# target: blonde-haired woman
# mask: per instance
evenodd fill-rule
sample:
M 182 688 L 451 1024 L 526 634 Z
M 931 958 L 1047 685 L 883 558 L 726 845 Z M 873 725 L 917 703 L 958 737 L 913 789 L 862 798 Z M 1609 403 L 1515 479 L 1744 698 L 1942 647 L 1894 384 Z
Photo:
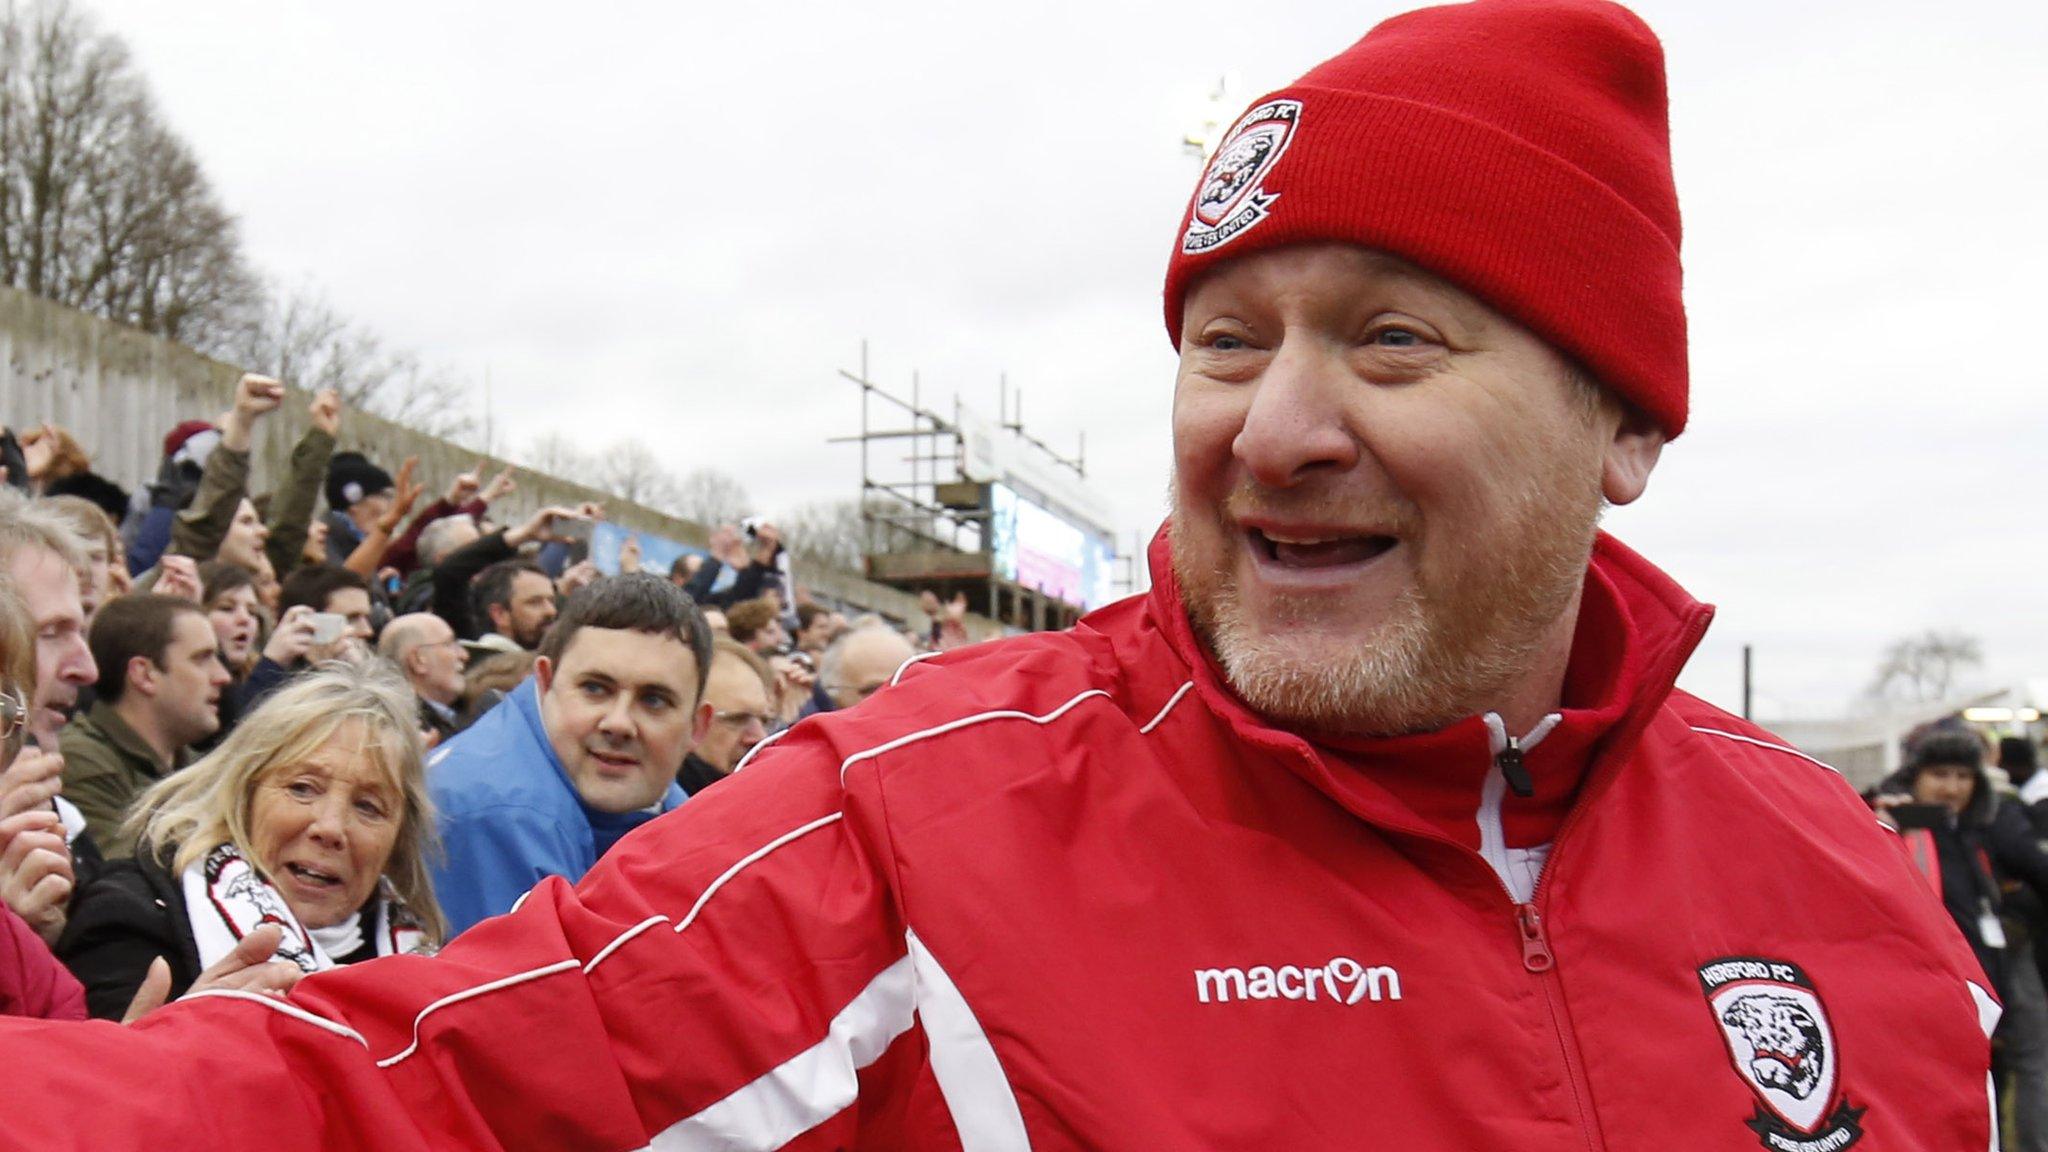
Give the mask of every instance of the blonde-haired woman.
M 394 673 L 367 663 L 327 665 L 297 678 L 264 701 L 206 758 L 156 784 L 140 797 L 126 824 L 139 837 L 135 860 L 113 864 L 79 899 L 57 951 L 85 984 L 94 1016 L 119 1018 L 158 956 L 168 960 L 175 996 L 260 928 L 273 924 L 283 932 L 275 957 L 307 973 L 392 953 L 431 951 L 446 934 L 425 863 L 432 826 L 412 692 Z

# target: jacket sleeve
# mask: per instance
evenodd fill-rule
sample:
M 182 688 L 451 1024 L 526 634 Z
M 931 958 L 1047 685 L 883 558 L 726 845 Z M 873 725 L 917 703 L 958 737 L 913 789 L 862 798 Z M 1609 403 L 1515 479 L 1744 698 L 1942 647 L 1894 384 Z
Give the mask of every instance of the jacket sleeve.
M 917 1069 L 915 959 L 887 883 L 888 857 L 865 823 L 849 819 L 835 759 L 817 747 L 762 757 L 742 775 L 625 838 L 577 888 L 549 879 L 513 914 L 482 923 L 432 958 L 395 956 L 309 977 L 287 1000 L 199 992 L 131 1027 L 0 1022 L 0 1063 L 9 1069 L 9 1094 L 42 1106 L 0 1110 L 0 1146 L 45 1150 L 192 1147 L 263 1152 L 279 1148 L 382 1149 L 883 1148 Z
M 696 573 L 685 584 L 684 591 L 698 604 L 707 604 L 711 588 L 724 564 L 715 556 L 706 554 Z
M 772 566 L 755 562 L 738 571 L 733 584 L 722 592 L 710 595 L 710 602 L 722 609 L 762 596 L 769 581 L 778 575 L 777 569 Z
M 0 905 L 0 1010 L 40 1020 L 77 1021 L 86 1019 L 85 996 L 77 979 L 61 965 L 29 925 L 5 905 Z
M 451 504 L 444 498 L 437 498 L 413 518 L 402 534 L 393 541 L 383 554 L 383 564 L 396 569 L 402 574 L 409 574 L 417 565 L 417 539 L 425 528 L 434 521 L 453 515 L 462 510 Z
M 172 997 L 184 994 L 196 976 L 182 957 L 168 907 L 158 906 L 129 864 L 122 866 L 86 890 L 75 904 L 55 951 L 84 987 L 84 1002 L 93 1018 L 119 1021 L 140 987 L 152 962 L 160 956 L 170 964 L 173 976 Z
M 496 805 L 487 808 L 444 814 L 439 827 L 443 859 L 433 868 L 435 893 L 453 933 L 459 933 L 488 917 L 505 913 L 534 886 L 548 876 L 581 873 L 591 857 L 587 849 L 579 854 L 554 821 L 528 807 Z
M 241 501 L 246 497 L 251 455 L 220 446 L 208 455 L 199 488 L 190 506 L 174 515 L 169 552 L 203 561 L 213 558 L 230 528 Z
M 335 438 L 318 427 L 310 427 L 293 450 L 285 477 L 272 499 L 265 550 L 277 577 L 281 580 L 300 564 L 321 486 L 335 446 Z
M 139 577 L 154 567 L 167 548 L 176 513 L 173 507 L 152 504 L 137 526 L 133 544 L 128 549 L 128 566 L 131 577 Z
M 130 842 L 120 835 L 120 825 L 132 796 L 114 752 L 98 741 L 73 736 L 59 741 L 65 763 L 62 782 L 63 794 L 85 818 L 88 831 L 105 852 L 116 857 L 128 856 L 132 849 Z
M 434 571 L 433 582 L 434 588 L 433 611 L 452 626 L 460 638 L 473 639 L 485 630 L 471 618 L 468 602 L 470 583 L 475 576 L 491 564 L 512 557 L 516 551 L 505 542 L 503 530 L 482 537 L 449 554 Z
M 2048 900 L 2048 852 L 2036 836 L 2030 820 L 2017 801 L 2001 797 L 1994 810 L 1988 841 L 1994 863 L 2001 874 L 2022 882 Z

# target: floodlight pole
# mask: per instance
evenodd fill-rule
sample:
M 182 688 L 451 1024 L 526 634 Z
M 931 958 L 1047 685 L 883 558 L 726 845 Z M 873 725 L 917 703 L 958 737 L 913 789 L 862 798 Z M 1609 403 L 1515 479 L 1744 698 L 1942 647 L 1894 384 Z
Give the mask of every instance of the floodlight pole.
M 1746 720 L 1753 719 L 1752 701 L 1753 697 L 1753 645 L 1744 644 L 1742 650 L 1742 700 L 1741 715 Z

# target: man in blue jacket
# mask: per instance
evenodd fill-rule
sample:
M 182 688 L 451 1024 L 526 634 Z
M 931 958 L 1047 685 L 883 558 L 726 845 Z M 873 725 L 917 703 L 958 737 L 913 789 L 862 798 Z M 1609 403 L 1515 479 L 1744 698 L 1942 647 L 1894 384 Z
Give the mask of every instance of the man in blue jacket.
M 639 574 L 600 579 L 571 598 L 540 648 L 533 675 L 496 708 L 432 756 L 428 776 L 446 856 L 434 871 L 434 888 L 454 932 L 507 910 L 539 880 L 553 874 L 575 883 L 624 833 L 685 801 L 674 777 L 685 756 L 707 730 L 712 710 L 701 699 L 712 646 L 709 629 L 688 597 L 657 575 Z

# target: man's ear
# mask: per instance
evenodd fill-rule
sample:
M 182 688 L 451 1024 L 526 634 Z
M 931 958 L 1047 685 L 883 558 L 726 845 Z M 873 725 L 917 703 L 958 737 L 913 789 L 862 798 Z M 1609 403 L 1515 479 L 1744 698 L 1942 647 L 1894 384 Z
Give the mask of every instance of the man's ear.
M 550 689 L 555 670 L 551 660 L 545 656 L 539 656 L 534 660 L 533 671 L 539 693 L 545 695 Z
M 713 705 L 707 701 L 700 700 L 692 719 L 690 748 L 700 745 L 707 735 L 715 713 Z
M 1633 405 L 1621 405 L 1620 421 L 1605 451 L 1602 472 L 1602 494 L 1609 503 L 1617 506 L 1631 503 L 1640 497 L 1646 489 L 1650 475 L 1659 460 L 1665 436 L 1654 420 Z
M 509 635 L 507 629 L 511 616 L 511 611 L 508 605 L 489 604 L 486 609 L 493 631 L 503 635 Z
M 132 656 L 123 670 L 126 682 L 124 691 L 138 693 L 145 697 L 154 697 L 158 692 L 162 670 L 146 656 Z

